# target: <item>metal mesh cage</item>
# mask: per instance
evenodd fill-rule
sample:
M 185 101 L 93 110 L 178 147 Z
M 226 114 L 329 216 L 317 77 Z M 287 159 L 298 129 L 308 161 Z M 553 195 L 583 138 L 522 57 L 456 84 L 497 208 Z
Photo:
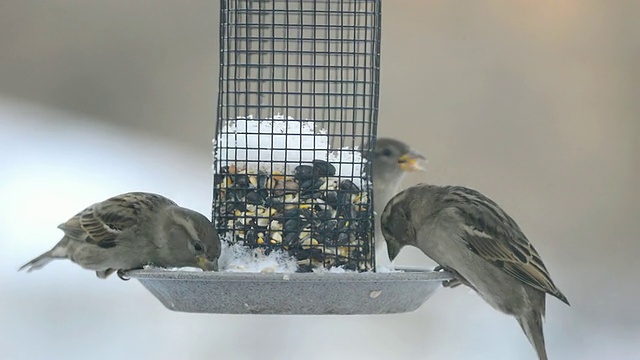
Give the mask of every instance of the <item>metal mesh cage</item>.
M 299 272 L 338 266 L 351 270 L 366 271 L 374 268 L 372 187 L 366 175 L 370 166 L 364 149 L 375 141 L 378 102 L 380 31 L 380 0 L 221 0 L 220 69 L 216 147 L 213 216 L 217 229 L 226 242 L 242 244 L 268 253 L 278 248 L 296 259 Z

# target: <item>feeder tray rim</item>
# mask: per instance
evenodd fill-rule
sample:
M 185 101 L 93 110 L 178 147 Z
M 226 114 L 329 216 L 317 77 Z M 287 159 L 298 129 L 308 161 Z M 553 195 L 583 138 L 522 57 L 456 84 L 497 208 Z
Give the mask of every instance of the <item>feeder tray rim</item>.
M 409 266 L 395 267 L 395 272 L 352 272 L 338 273 L 324 272 L 296 273 L 274 272 L 269 273 L 255 272 L 208 272 L 169 270 L 159 268 L 130 270 L 125 272 L 125 276 L 140 279 L 183 280 L 204 281 L 251 281 L 280 282 L 285 281 L 306 282 L 343 281 L 354 282 L 369 282 L 373 281 L 384 282 L 395 282 L 405 280 L 411 281 L 418 280 L 426 280 L 424 275 L 428 275 L 428 280 L 439 281 L 453 280 L 453 275 L 447 271 L 436 272 L 429 268 Z

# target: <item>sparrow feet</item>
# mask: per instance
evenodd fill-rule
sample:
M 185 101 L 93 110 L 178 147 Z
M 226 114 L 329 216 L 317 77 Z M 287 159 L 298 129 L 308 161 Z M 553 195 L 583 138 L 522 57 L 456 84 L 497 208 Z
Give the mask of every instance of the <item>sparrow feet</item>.
M 436 272 L 446 271 L 451 273 L 454 274 L 455 278 L 450 280 L 446 280 L 442 282 L 442 286 L 445 287 L 450 288 L 454 288 L 458 286 L 463 284 L 468 285 L 468 284 L 465 279 L 464 279 L 456 272 L 452 270 L 446 268 L 441 265 L 439 265 L 435 267 L 433 271 Z
M 450 280 L 446 280 L 442 282 L 443 287 L 452 288 L 454 288 L 458 286 L 463 284 L 463 282 L 461 280 L 457 279 L 452 279 Z
M 116 272 L 118 273 L 116 273 L 119 278 L 124 281 L 129 281 L 130 279 L 130 278 L 126 276 L 124 270 L 121 270 L 121 269 Z

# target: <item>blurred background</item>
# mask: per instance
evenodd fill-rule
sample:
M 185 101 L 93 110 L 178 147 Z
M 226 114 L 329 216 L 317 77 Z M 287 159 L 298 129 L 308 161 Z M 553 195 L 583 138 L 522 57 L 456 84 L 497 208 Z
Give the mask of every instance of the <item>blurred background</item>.
M 30 1 L 0 2 L 0 288 L 0 346 L 4 359 L 109 359 L 116 358 L 253 359 L 534 359 L 534 353 L 514 320 L 493 310 L 468 289 L 443 289 L 416 312 L 398 315 L 341 317 L 196 315 L 169 312 L 136 281 L 102 280 L 72 263 L 59 261 L 33 274 L 15 272 L 19 266 L 53 246 L 62 235 L 56 226 L 86 206 L 118 193 L 135 190 L 158 192 L 208 215 L 211 198 L 211 147 L 216 107 L 218 55 L 218 1 L 94 0 Z M 549 297 L 545 330 L 549 355 L 554 359 L 634 359 L 640 349 L 640 289 L 637 272 L 640 223 L 640 36 L 640 3 L 631 1 L 494 1 L 386 1 L 383 10 L 382 77 L 379 134 L 406 140 L 429 157 L 428 172 L 408 178 L 405 185 L 417 182 L 466 185 L 481 191 L 502 205 L 517 221 L 540 252 L 555 281 L 572 303 L 571 308 Z M 397 263 L 408 265 L 434 265 L 416 250 L 404 249 Z

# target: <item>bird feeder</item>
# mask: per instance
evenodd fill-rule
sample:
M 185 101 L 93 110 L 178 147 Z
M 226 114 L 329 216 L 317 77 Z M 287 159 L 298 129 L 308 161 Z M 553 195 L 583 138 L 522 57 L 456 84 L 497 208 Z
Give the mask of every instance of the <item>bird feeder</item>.
M 243 267 L 228 259 L 221 262 L 221 273 L 150 270 L 131 271 L 129 275 L 136 278 L 170 309 L 181 311 L 223 313 L 319 314 L 387 313 L 411 311 L 421 305 L 449 275 L 416 269 L 381 273 L 375 273 L 373 190 L 369 152 L 376 139 L 379 90 L 381 11 L 381 0 L 229 0 L 220 2 L 220 66 L 215 146 L 212 219 L 228 253 L 240 248 L 248 257 L 280 259 L 288 265 L 262 268 L 255 272 L 243 272 Z

